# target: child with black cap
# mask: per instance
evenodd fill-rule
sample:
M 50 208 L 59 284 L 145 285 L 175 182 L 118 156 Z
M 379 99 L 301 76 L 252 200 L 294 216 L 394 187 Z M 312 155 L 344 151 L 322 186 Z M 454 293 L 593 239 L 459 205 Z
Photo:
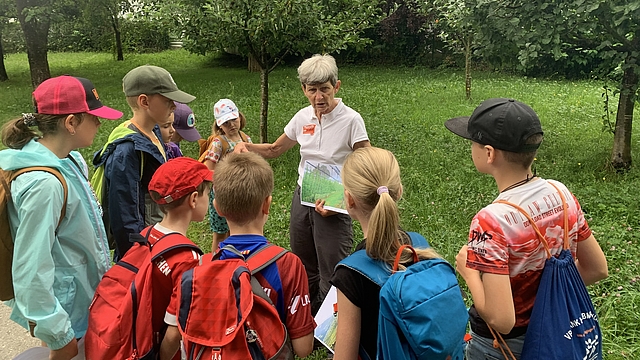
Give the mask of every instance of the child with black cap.
M 607 263 L 603 252 L 588 226 L 579 203 L 570 191 L 561 182 L 539 178 L 531 168 L 544 134 L 538 116 L 528 105 L 512 99 L 494 98 L 485 101 L 478 106 L 470 117 L 459 117 L 448 120 L 445 125 L 450 131 L 472 142 L 471 154 L 476 169 L 493 177 L 500 192 L 495 201 L 478 212 L 472 220 L 467 245 L 463 246 L 456 258 L 456 267 L 468 286 L 475 304 L 469 309 L 472 337 L 467 348 L 467 360 L 484 359 L 488 356 L 498 359 L 504 358 L 499 349 L 494 348 L 491 328 L 500 333 L 515 356 L 520 357 L 547 254 L 532 226 L 516 208 L 501 201 L 512 203 L 527 211 L 548 242 L 551 255 L 558 255 L 563 248 L 564 211 L 561 199 L 566 198 L 569 235 L 569 247 L 584 283 L 588 285 L 607 277 Z

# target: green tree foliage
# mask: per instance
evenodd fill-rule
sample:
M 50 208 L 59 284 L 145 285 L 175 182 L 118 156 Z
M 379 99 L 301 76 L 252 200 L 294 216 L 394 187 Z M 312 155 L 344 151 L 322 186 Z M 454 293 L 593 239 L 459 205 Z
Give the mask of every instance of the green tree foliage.
M 226 51 L 240 54 L 255 61 L 260 69 L 261 79 L 260 141 L 267 142 L 268 88 L 268 75 L 287 55 L 294 54 L 302 55 L 312 52 L 323 52 L 327 53 L 344 49 L 349 45 L 362 46 L 368 42 L 361 35 L 362 31 L 377 22 L 378 0 L 324 0 L 320 1 L 292 0 L 183 0 L 187 12 L 183 18 L 188 41 L 187 48 L 191 51 L 203 54 L 214 51 Z
M 113 35 L 114 46 L 116 51 L 116 58 L 119 62 L 124 60 L 124 56 L 122 36 L 122 22 L 123 14 L 132 11 L 132 3 L 128 0 L 85 0 L 82 4 L 84 8 L 83 10 L 85 14 L 93 19 L 99 18 L 108 23 Z
M 640 0 L 561 0 L 550 2 L 546 0 L 476 0 L 477 4 L 474 9 L 473 14 L 475 27 L 483 39 L 483 44 L 500 45 L 499 39 L 508 39 L 507 44 L 513 44 L 517 47 L 519 62 L 525 67 L 532 67 L 541 59 L 551 56 L 555 60 L 568 60 L 583 63 L 596 56 L 608 71 L 619 64 L 622 74 L 619 87 L 620 93 L 611 162 L 615 169 L 625 169 L 631 167 L 631 128 L 634 106 L 638 92 L 638 75 L 640 71 L 638 60 L 640 56 Z
M 472 50 L 476 43 L 476 33 L 474 29 L 474 24 L 473 11 L 476 1 L 474 0 L 434 0 L 432 4 L 427 4 L 427 8 L 422 11 L 438 14 L 438 27 L 440 30 L 440 38 L 455 52 L 463 53 L 465 57 L 465 91 L 467 100 L 471 99 L 471 64 Z
M 48 48 L 48 37 L 49 29 L 52 17 L 58 14 L 54 11 L 54 7 L 49 1 L 43 0 L 16 0 L 16 5 L 17 15 L 21 25 L 24 35 L 30 69 L 32 84 L 34 88 L 43 81 L 50 77 L 50 73 L 47 56 Z
M 412 66 L 417 64 L 435 66 L 434 56 L 436 49 L 434 28 L 430 26 L 436 18 L 432 14 L 420 12 L 420 0 L 382 0 L 380 5 L 382 18 L 373 28 L 369 29 L 364 34 L 373 41 L 363 51 L 357 52 L 352 51 L 352 58 L 359 62 L 386 63 L 396 65 L 400 64 Z

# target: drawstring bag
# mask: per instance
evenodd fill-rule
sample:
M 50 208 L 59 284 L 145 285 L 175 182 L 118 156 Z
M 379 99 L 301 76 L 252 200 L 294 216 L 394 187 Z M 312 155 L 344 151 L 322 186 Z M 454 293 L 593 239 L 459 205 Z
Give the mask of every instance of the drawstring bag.
M 585 285 L 579 273 L 569 247 L 569 240 L 568 207 L 564 195 L 554 184 L 550 183 L 557 191 L 562 200 L 564 215 L 564 228 L 563 249 L 557 257 L 552 256 L 548 243 L 533 220 L 526 211 L 516 205 L 503 200 L 495 201 L 514 207 L 526 217 L 542 243 L 547 253 L 547 257 L 538 289 L 526 335 L 520 360 L 602 360 L 602 335 L 595 309 Z

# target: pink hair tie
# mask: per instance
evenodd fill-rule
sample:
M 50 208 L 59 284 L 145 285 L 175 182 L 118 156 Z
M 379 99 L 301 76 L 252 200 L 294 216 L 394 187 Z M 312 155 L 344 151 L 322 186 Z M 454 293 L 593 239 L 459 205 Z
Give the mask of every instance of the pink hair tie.
M 389 193 L 389 191 L 387 187 L 385 186 L 381 186 L 377 188 L 377 194 L 380 195 L 383 193 Z

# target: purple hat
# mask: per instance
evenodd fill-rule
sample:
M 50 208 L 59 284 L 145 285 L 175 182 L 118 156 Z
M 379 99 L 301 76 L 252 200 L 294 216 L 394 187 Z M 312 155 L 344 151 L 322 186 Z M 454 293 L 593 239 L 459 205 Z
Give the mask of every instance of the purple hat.
M 201 136 L 195 127 L 195 117 L 190 107 L 184 104 L 178 102 L 174 102 L 176 106 L 174 113 L 174 121 L 173 126 L 180 136 L 186 140 L 192 142 L 196 141 L 202 138 Z

